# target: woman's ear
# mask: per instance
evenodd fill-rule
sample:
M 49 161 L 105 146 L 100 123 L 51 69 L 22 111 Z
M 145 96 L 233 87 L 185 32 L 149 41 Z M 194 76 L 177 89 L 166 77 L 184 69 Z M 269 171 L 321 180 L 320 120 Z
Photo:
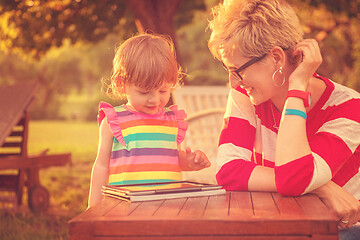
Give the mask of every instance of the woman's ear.
M 271 57 L 272 57 L 275 64 L 275 65 L 283 67 L 285 64 L 286 59 L 286 55 L 284 51 L 281 47 L 276 46 L 272 48 L 270 52 Z

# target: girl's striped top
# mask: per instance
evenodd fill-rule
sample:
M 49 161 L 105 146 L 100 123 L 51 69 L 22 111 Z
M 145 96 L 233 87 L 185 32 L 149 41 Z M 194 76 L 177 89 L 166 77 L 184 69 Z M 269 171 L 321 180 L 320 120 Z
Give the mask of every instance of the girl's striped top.
M 278 192 L 287 195 L 300 195 L 311 191 L 331 180 L 341 186 L 360 200 L 360 94 L 354 90 L 333 82 L 314 73 L 313 75 L 326 83 L 326 89 L 316 104 L 307 114 L 306 126 L 308 140 L 312 153 L 289 163 L 275 168 L 275 179 Z M 224 125 L 220 137 L 217 160 L 217 177 L 218 183 L 228 190 L 247 190 L 249 178 L 255 166 L 260 165 L 274 168 L 275 158 L 275 149 L 277 134 L 277 130 L 274 125 L 279 126 L 281 115 L 275 108 L 270 100 L 255 106 L 250 102 L 249 98 L 242 89 L 233 89 L 230 94 L 224 119 Z
M 114 135 L 109 170 L 109 185 L 131 184 L 142 183 L 162 182 L 177 181 L 181 180 L 181 173 L 178 161 L 178 146 L 184 139 L 187 128 L 187 122 L 183 121 L 186 117 L 184 110 L 178 110 L 176 106 L 162 109 L 156 115 L 150 115 L 133 111 L 124 105 L 113 108 L 109 103 L 101 102 L 99 106 L 99 113 L 98 117 L 99 125 L 106 115 L 106 118 Z

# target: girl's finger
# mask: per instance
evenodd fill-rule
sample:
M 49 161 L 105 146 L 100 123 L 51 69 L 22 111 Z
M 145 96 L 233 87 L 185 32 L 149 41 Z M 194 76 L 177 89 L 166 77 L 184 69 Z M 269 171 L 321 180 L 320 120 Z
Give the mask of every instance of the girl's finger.
M 194 162 L 197 163 L 199 163 L 201 158 L 201 152 L 200 154 L 197 150 L 195 153 L 195 155 Z
M 186 147 L 186 154 L 188 155 L 192 154 L 191 148 L 190 147 Z

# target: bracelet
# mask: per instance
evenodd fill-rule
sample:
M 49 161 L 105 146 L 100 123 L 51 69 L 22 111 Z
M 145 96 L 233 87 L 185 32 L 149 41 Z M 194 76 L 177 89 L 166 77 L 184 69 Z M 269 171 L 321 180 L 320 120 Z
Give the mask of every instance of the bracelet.
M 303 117 L 306 121 L 307 118 L 307 114 L 304 112 L 300 110 L 294 109 L 286 109 L 285 111 L 285 115 L 295 115 Z

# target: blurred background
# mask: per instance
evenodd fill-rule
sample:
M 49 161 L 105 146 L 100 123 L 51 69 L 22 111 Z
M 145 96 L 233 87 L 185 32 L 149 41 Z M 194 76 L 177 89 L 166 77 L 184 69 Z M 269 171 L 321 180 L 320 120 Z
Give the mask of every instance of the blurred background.
M 41 170 L 40 175 L 41 182 L 50 192 L 50 209 L 44 214 L 33 214 L 27 210 L 25 198 L 23 207 L 15 212 L 0 210 L 0 239 L 67 239 L 67 221 L 86 209 L 91 168 L 97 152 L 98 130 L 96 120 L 98 101 L 105 101 L 118 105 L 122 101 L 109 99 L 104 93 L 102 83 L 110 77 L 115 48 L 125 39 L 137 33 L 150 29 L 154 32 L 170 35 L 175 42 L 178 60 L 189 76 L 185 80 L 186 85 L 227 85 L 227 75 L 222 66 L 210 53 L 207 47 L 207 43 L 210 33 L 207 29 L 208 21 L 211 17 L 211 8 L 217 4 L 219 0 L 62 0 L 0 0 L 0 85 L 38 81 L 40 85 L 35 104 L 32 108 L 29 134 L 29 153 L 37 153 L 48 147 L 51 153 L 72 152 L 72 165 L 63 167 L 57 167 Z M 288 0 L 299 16 L 306 38 L 314 38 L 319 41 L 323 57 L 323 62 L 317 72 L 322 75 L 356 90 L 360 92 L 360 0 L 345 1 L 341 0 Z

